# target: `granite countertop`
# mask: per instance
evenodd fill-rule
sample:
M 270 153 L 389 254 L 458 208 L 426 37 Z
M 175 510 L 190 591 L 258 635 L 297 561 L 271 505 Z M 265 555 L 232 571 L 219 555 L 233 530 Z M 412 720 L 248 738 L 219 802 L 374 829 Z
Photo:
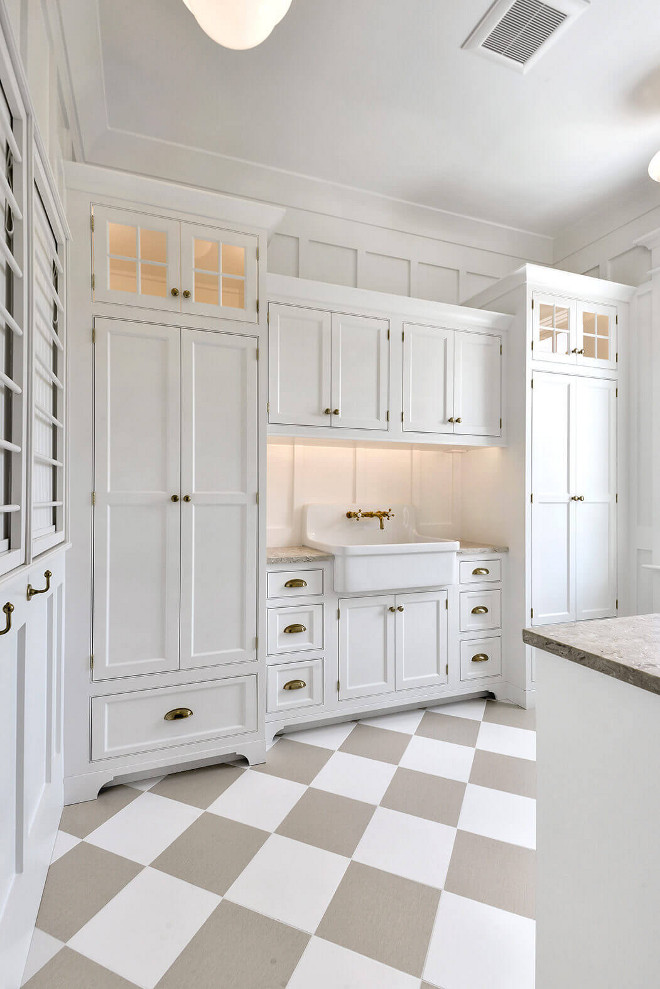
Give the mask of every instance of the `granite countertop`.
M 304 563 L 332 559 L 334 555 L 303 545 L 295 546 L 267 548 L 267 564 Z
M 539 626 L 522 630 L 524 642 L 642 689 L 660 694 L 660 614 L 647 615 L 587 621 L 576 623 Z
M 499 545 L 490 545 L 480 541 L 472 541 L 463 539 L 459 539 L 460 545 L 458 552 L 459 555 L 470 554 L 493 553 L 504 553 L 508 552 L 508 547 Z

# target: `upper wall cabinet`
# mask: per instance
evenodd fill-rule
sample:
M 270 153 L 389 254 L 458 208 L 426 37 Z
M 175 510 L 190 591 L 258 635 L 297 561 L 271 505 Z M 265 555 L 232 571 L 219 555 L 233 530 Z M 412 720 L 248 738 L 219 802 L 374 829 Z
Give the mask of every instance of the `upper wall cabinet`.
M 95 302 L 108 302 L 190 314 L 256 321 L 258 314 L 257 289 L 257 236 L 220 228 L 201 226 L 137 211 L 94 205 L 93 210 L 93 298 Z
M 616 368 L 617 360 L 617 342 L 616 338 L 617 318 L 616 308 L 612 306 L 578 301 L 573 299 L 535 293 L 533 299 L 533 360 L 585 367 Z
M 288 305 L 271 304 L 269 308 L 269 422 L 288 425 L 332 427 L 388 431 L 389 321 L 370 317 L 346 315 Z

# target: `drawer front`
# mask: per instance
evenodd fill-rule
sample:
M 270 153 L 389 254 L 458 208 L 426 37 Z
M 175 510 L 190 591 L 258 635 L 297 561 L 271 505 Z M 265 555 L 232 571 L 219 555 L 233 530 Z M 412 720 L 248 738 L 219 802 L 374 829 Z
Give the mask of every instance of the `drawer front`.
M 461 584 L 480 583 L 501 580 L 502 566 L 502 561 L 498 559 L 496 560 L 474 561 L 459 561 L 459 579 Z
M 270 655 L 323 648 L 323 604 L 312 604 L 293 607 L 273 608 L 268 609 L 268 651 Z
M 480 591 L 465 591 L 460 593 L 460 631 L 477 631 L 501 627 L 501 590 L 482 590 Z
M 228 736 L 239 735 L 257 730 L 257 677 L 253 675 L 173 687 L 159 688 L 92 698 L 92 759 L 102 759 Z M 165 719 L 168 713 L 189 711 L 190 715 Z
M 501 674 L 501 639 L 497 637 L 461 641 L 460 647 L 460 658 L 461 680 L 464 681 L 483 678 Z
M 319 705 L 323 704 L 323 658 L 268 667 L 267 704 L 267 712 L 274 713 L 291 709 Z
M 274 598 L 299 597 L 303 596 L 318 595 L 323 594 L 323 569 L 312 569 L 310 570 L 299 570 L 268 572 L 267 577 L 268 598 Z

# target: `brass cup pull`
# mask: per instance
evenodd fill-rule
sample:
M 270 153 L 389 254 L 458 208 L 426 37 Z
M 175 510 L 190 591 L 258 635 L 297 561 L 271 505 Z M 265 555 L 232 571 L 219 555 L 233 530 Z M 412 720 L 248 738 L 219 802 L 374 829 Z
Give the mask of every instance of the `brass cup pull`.
M 180 296 L 179 295 L 179 289 L 177 288 L 172 288 L 171 291 L 171 296 L 176 297 Z
M 306 682 L 300 679 L 296 679 L 287 682 L 283 687 L 284 690 L 296 690 L 305 688 L 307 686 Z
M 477 567 L 472 571 L 472 575 L 489 575 L 490 572 L 489 569 L 482 567 Z
M 479 663 L 488 661 L 489 658 L 487 654 L 483 653 L 478 653 L 473 656 L 471 661 Z
M 7 602 L 2 609 L 6 617 L 6 621 L 5 628 L 0 631 L 0 635 L 6 634 L 10 631 L 11 627 L 12 618 L 12 614 L 14 610 L 14 606 L 11 602 Z
M 480 615 L 487 614 L 489 609 L 485 606 L 477 606 L 473 608 L 471 613 L 475 615 Z
M 180 502 L 179 501 L 179 495 L 175 494 L 174 493 L 171 497 L 171 501 L 174 503 Z
M 404 610 L 404 606 L 400 605 L 397 608 L 397 609 L 399 612 L 403 612 Z
M 324 411 L 325 416 L 326 415 L 330 415 L 332 414 L 332 410 L 330 408 L 326 408 Z
M 191 501 L 191 496 L 189 495 L 185 495 L 182 500 L 186 503 L 190 503 Z
M 176 721 L 185 719 L 190 717 L 193 715 L 193 711 L 189 708 L 176 708 L 164 714 L 164 720 L 169 721 Z
M 462 422 L 462 418 L 459 417 L 455 419 L 455 421 L 458 425 L 459 424 Z
M 340 415 L 340 410 L 338 409 L 334 409 L 333 411 L 333 415 L 338 416 Z
M 283 630 L 284 633 L 293 634 L 302 633 L 307 630 L 305 626 L 298 623 L 296 623 L 285 627 Z
M 454 423 L 455 421 L 454 417 L 450 417 L 448 420 L 449 423 Z
M 36 589 L 30 584 L 27 585 L 27 598 L 29 602 L 35 595 L 46 593 L 50 590 L 50 584 L 52 573 L 49 569 L 43 573 L 46 580 L 46 586 L 40 589 Z
M 184 290 L 182 294 L 184 299 L 190 299 L 191 295 L 191 291 L 189 290 Z
M 290 579 L 291 580 L 286 581 L 284 587 L 287 588 L 298 588 L 307 587 L 307 582 L 303 579 L 300 578 Z

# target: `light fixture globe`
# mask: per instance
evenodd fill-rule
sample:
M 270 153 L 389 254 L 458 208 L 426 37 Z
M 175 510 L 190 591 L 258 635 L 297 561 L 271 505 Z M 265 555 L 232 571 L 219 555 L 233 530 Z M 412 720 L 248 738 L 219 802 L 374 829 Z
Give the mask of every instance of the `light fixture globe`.
M 264 41 L 289 10 L 292 0 L 183 0 L 188 9 L 192 12 L 201 28 L 215 41 L 222 46 L 236 50 L 243 50 L 255 47 Z
M 660 183 L 660 151 L 654 155 L 649 164 L 648 169 L 648 173 L 653 180 Z

